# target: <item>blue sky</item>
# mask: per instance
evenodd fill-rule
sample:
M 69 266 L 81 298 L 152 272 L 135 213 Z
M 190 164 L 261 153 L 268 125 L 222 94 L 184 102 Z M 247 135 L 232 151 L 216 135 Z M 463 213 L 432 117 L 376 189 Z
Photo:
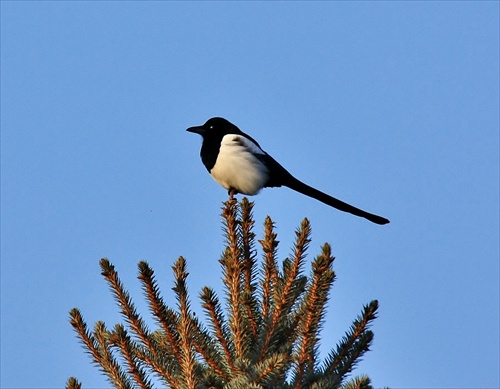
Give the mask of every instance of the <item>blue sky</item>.
M 80 307 L 90 326 L 102 319 L 110 326 L 122 320 L 99 271 L 98 260 L 105 256 L 115 265 L 140 310 L 149 318 L 137 277 L 137 262 L 146 259 L 155 270 L 166 300 L 173 306 L 171 265 L 179 255 L 187 257 L 193 308 L 201 312 L 197 294 L 205 284 L 221 290 L 219 259 L 223 246 L 220 209 L 227 193 L 209 177 L 199 158 L 200 138 L 184 130 L 213 116 L 224 116 L 257 139 L 260 145 L 300 179 L 352 204 L 390 218 L 391 224 L 382 227 L 337 211 L 285 188 L 267 189 L 255 198 L 256 235 L 261 236 L 264 217 L 269 214 L 276 222 L 282 260 L 290 253 L 294 230 L 304 216 L 310 219 L 313 229 L 310 259 L 324 242 L 332 243 L 337 274 L 322 335 L 322 356 L 335 346 L 363 305 L 376 298 L 380 303 L 379 317 L 374 323 L 375 344 L 354 373 L 368 373 L 376 387 L 407 388 L 499 388 L 499 2 L 28 2 L 1 1 L 1 388 L 61 388 L 70 375 L 77 376 L 87 388 L 109 386 L 80 346 L 68 322 L 69 309 Z

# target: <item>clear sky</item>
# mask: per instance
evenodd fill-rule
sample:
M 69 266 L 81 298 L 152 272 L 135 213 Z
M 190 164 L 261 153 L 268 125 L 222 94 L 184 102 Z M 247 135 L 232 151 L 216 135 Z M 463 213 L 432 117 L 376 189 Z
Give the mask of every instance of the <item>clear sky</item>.
M 221 290 L 219 259 L 223 246 L 220 211 L 227 192 L 212 180 L 199 159 L 200 138 L 184 130 L 213 116 L 224 116 L 259 141 L 261 146 L 300 179 L 345 201 L 391 219 L 389 226 L 379 226 L 329 207 L 285 188 L 267 189 L 255 198 L 256 235 L 262 236 L 264 216 L 269 214 L 276 222 L 282 261 L 290 252 L 295 229 L 303 217 L 309 217 L 313 228 L 310 259 L 324 242 L 332 243 L 337 274 L 322 335 L 322 356 L 335 345 L 364 305 L 375 298 L 380 302 L 379 318 L 374 322 L 375 344 L 354 373 L 368 373 L 376 387 L 407 388 L 499 388 L 499 3 L 495 1 L 395 2 L 191 2 L 1 1 L 1 388 L 61 388 L 70 375 L 77 376 L 87 388 L 109 386 L 80 346 L 67 319 L 70 308 L 79 307 L 91 327 L 99 319 L 111 326 L 122 320 L 100 272 L 98 260 L 105 256 L 114 264 L 142 313 L 151 321 L 136 277 L 138 261 L 147 260 L 156 272 L 166 300 L 173 306 L 171 265 L 179 255 L 187 257 L 193 309 L 201 312 L 198 294 L 204 284 Z

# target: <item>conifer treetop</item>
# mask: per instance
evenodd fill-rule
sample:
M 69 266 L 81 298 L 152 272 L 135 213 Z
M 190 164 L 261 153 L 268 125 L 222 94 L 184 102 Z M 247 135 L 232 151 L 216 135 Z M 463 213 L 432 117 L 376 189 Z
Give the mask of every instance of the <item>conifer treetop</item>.
M 151 314 L 158 326 L 153 330 L 148 328 L 145 321 L 137 311 L 114 266 L 106 258 L 100 261 L 102 273 L 117 303 L 124 322 L 108 329 L 104 322 L 97 322 L 91 332 L 77 307 L 70 311 L 70 322 L 85 350 L 115 388 L 144 388 L 163 387 L 184 389 L 207 388 L 320 388 L 371 389 L 370 379 L 365 375 L 348 380 L 350 374 L 372 343 L 373 333 L 369 328 L 377 313 L 378 303 L 376 299 L 365 306 L 350 328 L 323 361 L 319 361 L 318 350 L 329 294 L 335 279 L 330 244 L 324 243 L 320 254 L 312 260 L 310 274 L 304 275 L 306 253 L 310 242 L 311 228 L 309 221 L 305 218 L 296 231 L 292 254 L 279 265 L 277 258 L 278 242 L 274 224 L 270 217 L 266 217 L 264 224 L 264 237 L 258 241 L 262 250 L 262 261 L 258 262 L 252 211 L 254 204 L 244 197 L 239 204 L 232 196 L 222 207 L 225 247 L 219 261 L 223 276 L 225 304 L 221 301 L 212 288 L 204 287 L 199 295 L 206 318 L 206 323 L 200 321 L 193 313 L 187 287 L 187 263 L 183 257 L 179 257 L 172 268 L 175 276 L 173 291 L 177 300 L 177 306 L 173 308 L 165 304 L 152 269 L 144 260 L 138 264 L 138 276 Z M 81 389 L 82 384 L 72 376 L 65 385 L 69 389 Z

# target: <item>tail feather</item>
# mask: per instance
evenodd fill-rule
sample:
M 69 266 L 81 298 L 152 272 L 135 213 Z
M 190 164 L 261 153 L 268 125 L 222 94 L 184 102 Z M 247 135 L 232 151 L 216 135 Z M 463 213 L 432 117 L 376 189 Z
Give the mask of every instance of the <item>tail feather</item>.
M 350 213 L 357 216 L 365 218 L 374 223 L 381 225 L 388 224 L 389 220 L 380 216 L 369 213 L 328 195 L 314 188 L 307 185 L 294 177 L 273 158 L 267 154 L 260 155 L 257 155 L 258 158 L 263 160 L 264 164 L 268 167 L 271 174 L 268 181 L 265 186 L 268 187 L 273 187 L 286 186 L 305 195 L 316 199 L 341 211 Z
M 283 185 L 310 197 L 314 198 L 320 201 L 341 211 L 349 213 L 366 219 L 374 223 L 381 225 L 388 224 L 389 220 L 383 217 L 369 213 L 344 202 L 318 190 L 302 182 L 290 175 Z

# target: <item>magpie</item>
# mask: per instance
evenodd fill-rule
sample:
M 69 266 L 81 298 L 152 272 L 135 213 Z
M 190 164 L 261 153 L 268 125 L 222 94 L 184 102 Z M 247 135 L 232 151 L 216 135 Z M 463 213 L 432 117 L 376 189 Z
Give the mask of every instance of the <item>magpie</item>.
M 213 179 L 227 190 L 231 196 L 237 193 L 248 195 L 256 195 L 263 187 L 278 187 L 285 186 L 305 195 L 311 197 L 337 209 L 366 219 L 374 223 L 382 225 L 389 223 L 388 219 L 364 211 L 326 194 L 302 182 L 293 176 L 272 157 L 264 151 L 254 139 L 240 130 L 236 125 L 221 117 L 212 117 L 205 124 L 188 128 L 187 131 L 201 135 L 203 139 L 200 155 L 203 163 Z

